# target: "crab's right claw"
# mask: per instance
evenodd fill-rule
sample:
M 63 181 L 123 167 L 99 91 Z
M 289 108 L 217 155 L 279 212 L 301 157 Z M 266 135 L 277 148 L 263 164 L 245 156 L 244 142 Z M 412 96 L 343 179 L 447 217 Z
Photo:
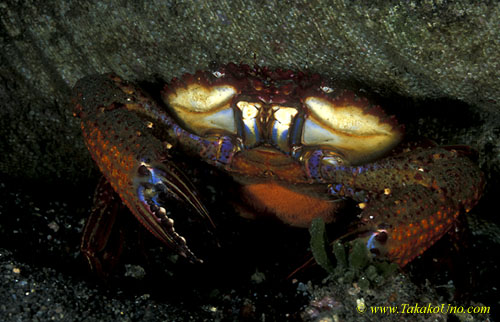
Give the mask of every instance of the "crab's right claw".
M 74 92 L 75 115 L 81 119 L 82 134 L 90 153 L 111 186 L 134 215 L 147 229 L 163 242 L 170 246 L 193 262 L 201 262 L 186 245 L 186 240 L 175 231 L 172 220 L 167 215 L 166 205 L 167 199 L 172 198 L 185 202 L 199 214 L 213 225 L 193 186 L 185 175 L 167 158 L 168 154 L 165 142 L 155 137 L 153 122 L 159 125 L 166 119 L 160 108 L 139 89 L 124 81 L 114 74 L 86 76 L 75 85 Z
M 186 176 L 176 167 L 168 161 L 150 163 L 142 162 L 138 169 L 138 175 L 134 180 L 133 184 L 136 188 L 138 200 L 135 205 L 129 206 L 132 210 L 137 218 L 149 231 L 166 244 L 172 247 L 181 255 L 193 262 L 202 262 L 202 260 L 196 257 L 186 244 L 186 239 L 177 233 L 174 228 L 174 223 L 173 219 L 167 216 L 166 203 L 169 200 L 174 199 L 185 203 L 205 219 L 209 221 L 211 226 L 215 227 L 210 218 L 195 189 Z

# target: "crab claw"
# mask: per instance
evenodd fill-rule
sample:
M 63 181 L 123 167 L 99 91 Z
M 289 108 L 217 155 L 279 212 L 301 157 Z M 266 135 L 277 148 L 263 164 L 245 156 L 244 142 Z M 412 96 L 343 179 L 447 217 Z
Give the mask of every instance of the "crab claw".
M 180 254 L 193 262 L 201 262 L 188 247 L 185 238 L 176 233 L 173 220 L 167 216 L 167 199 L 176 199 L 186 203 L 213 226 L 207 211 L 201 202 L 192 183 L 174 164 L 168 157 L 166 142 L 157 138 L 153 133 L 157 128 L 168 127 L 170 123 L 161 125 L 169 118 L 162 113 L 158 106 L 137 88 L 113 74 L 89 76 L 79 81 L 74 90 L 75 116 L 80 117 L 83 137 L 92 157 L 110 184 L 133 214 L 150 232 L 167 245 L 173 248 Z M 91 240 L 94 234 L 89 233 Z
M 136 188 L 138 200 L 133 207 L 129 207 L 140 222 L 153 234 L 164 243 L 172 247 L 181 255 L 193 262 L 202 262 L 188 247 L 186 243 L 186 239 L 177 233 L 174 228 L 174 220 L 168 217 L 165 205 L 166 199 L 175 199 L 187 204 L 214 227 L 206 209 L 200 200 L 195 189 L 186 176 L 176 167 L 168 161 L 148 163 L 143 160 L 138 168 L 138 174 L 134 180 L 132 185 Z

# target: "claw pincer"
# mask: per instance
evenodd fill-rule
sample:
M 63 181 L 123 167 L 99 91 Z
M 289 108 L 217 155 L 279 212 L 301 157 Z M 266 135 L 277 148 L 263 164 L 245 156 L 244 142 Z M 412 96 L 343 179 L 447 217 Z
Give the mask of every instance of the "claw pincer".
M 484 188 L 484 179 L 480 170 L 466 155 L 470 152 L 464 147 L 435 147 L 424 149 L 420 148 L 375 162 L 359 166 L 340 166 L 335 164 L 318 162 L 318 167 L 314 167 L 315 180 L 338 183 L 330 186 L 330 193 L 341 198 L 351 198 L 358 202 L 362 209 L 360 229 L 368 232 L 368 236 L 364 238 L 369 251 L 376 255 L 383 256 L 403 266 L 423 252 L 450 230 L 459 214 L 470 211 L 478 201 Z
M 76 107 L 75 113 L 81 120 L 81 127 L 86 145 L 101 171 L 122 200 L 135 216 L 150 232 L 169 246 L 175 248 L 177 252 L 195 262 L 200 261 L 187 246 L 186 240 L 175 231 L 173 220 L 167 216 L 164 200 L 172 198 L 185 202 L 203 217 L 208 218 L 208 213 L 198 197 L 196 190 L 185 176 L 168 157 L 167 142 L 163 142 L 149 134 L 151 130 L 151 123 L 146 117 L 142 118 L 135 113 L 129 111 L 135 108 L 137 93 L 133 93 L 134 88 L 125 86 L 120 79 L 112 75 L 99 75 L 81 79 L 75 87 Z M 80 90 L 84 87 L 85 91 Z

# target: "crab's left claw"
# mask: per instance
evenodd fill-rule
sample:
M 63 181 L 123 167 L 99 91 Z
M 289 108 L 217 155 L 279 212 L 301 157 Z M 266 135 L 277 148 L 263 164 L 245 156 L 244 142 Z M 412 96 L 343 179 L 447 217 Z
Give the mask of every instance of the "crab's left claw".
M 138 169 L 138 175 L 133 181 L 134 188 L 135 186 L 138 200 L 130 206 L 134 214 L 149 231 L 166 244 L 171 246 L 180 254 L 193 262 L 201 262 L 187 246 L 186 239 L 178 234 L 174 228 L 174 221 L 167 216 L 166 201 L 171 198 L 185 203 L 188 205 L 201 216 L 209 221 L 212 226 L 214 225 L 210 218 L 206 209 L 200 200 L 194 188 L 186 176 L 176 167 L 170 162 L 165 161 L 161 162 L 147 163 L 142 161 Z
M 376 162 L 358 166 L 348 166 L 336 165 L 328 160 L 319 165 L 321 180 L 327 179 L 336 183 L 329 186 L 329 192 L 336 197 L 348 197 L 358 202 L 358 207 L 362 210 L 360 214 L 361 229 L 369 234 L 359 238 L 372 254 L 388 258 L 403 267 L 431 246 L 453 227 L 460 213 L 468 212 L 478 203 L 484 188 L 484 177 L 481 171 L 469 158 L 470 150 L 456 146 L 448 147 L 417 148 Z

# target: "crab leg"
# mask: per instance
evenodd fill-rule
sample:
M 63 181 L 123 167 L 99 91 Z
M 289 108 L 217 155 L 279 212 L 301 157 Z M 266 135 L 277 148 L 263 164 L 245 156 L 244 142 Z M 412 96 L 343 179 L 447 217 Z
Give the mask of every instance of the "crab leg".
M 105 178 L 101 178 L 94 195 L 94 205 L 86 222 L 83 233 L 80 249 L 91 269 L 102 278 L 106 278 L 113 269 L 122 252 L 123 240 L 123 236 L 122 232 L 116 223 L 119 210 L 124 207 L 118 196 L 111 187 Z
M 453 225 L 455 219 L 462 210 L 469 211 L 477 202 L 484 186 L 484 181 L 480 171 L 466 155 L 468 151 L 455 148 L 437 147 L 429 150 L 418 149 L 414 151 L 387 158 L 379 162 L 360 166 L 344 166 L 336 165 L 331 162 L 321 162 L 321 156 L 309 163 L 309 172 L 315 181 L 337 183 L 329 185 L 329 192 L 335 196 L 352 198 L 359 202 L 359 207 L 363 209 L 361 214 L 362 230 L 372 231 L 365 239 L 367 247 L 373 254 L 385 256 L 403 266 L 423 252 L 446 233 Z

